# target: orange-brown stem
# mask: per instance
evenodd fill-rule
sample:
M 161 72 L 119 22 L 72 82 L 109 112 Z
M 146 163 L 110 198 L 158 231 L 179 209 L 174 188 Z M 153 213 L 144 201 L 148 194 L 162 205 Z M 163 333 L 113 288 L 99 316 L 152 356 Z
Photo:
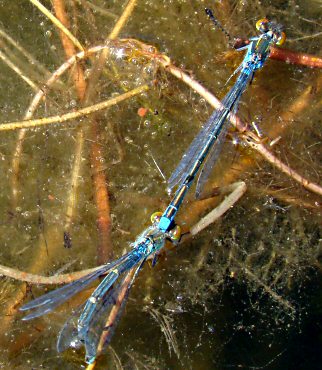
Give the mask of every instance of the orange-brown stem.
M 97 260 L 98 264 L 102 264 L 111 259 L 113 255 L 111 241 L 110 237 L 112 224 L 111 223 L 109 202 L 107 188 L 107 181 L 105 175 L 105 171 L 102 167 L 102 161 L 103 157 L 101 147 L 96 140 L 92 142 L 91 149 L 91 163 L 93 170 L 92 178 L 95 190 L 95 202 L 97 206 L 98 217 L 97 218 L 97 224 L 99 235 L 99 241 L 97 249 Z M 94 117 L 95 124 L 92 127 L 92 134 L 93 138 L 98 138 L 99 132 L 97 122 Z
M 313 55 L 302 53 L 294 52 L 290 50 L 281 48 L 273 47 L 272 46 L 270 54 L 270 58 L 273 59 L 282 61 L 293 64 L 302 65 L 313 68 L 322 68 L 322 58 Z
M 80 64 L 76 64 L 76 68 L 73 72 L 73 78 L 78 97 L 81 102 L 83 100 L 86 88 L 86 83 L 83 69 Z M 53 0 L 53 5 L 55 12 L 56 16 L 66 28 L 70 28 L 70 24 L 65 10 L 64 1 L 62 0 Z M 71 41 L 63 32 L 60 32 L 60 36 L 61 40 L 65 53 L 66 57 L 69 58 L 73 56 L 76 52 L 74 44 Z
M 109 197 L 107 187 L 107 182 L 105 174 L 101 169 L 100 160 L 102 156 L 101 150 L 96 142 L 99 134 L 97 119 L 93 118 L 91 128 L 92 126 L 92 133 L 93 143 L 91 147 L 91 162 L 93 170 L 93 180 L 95 192 L 95 199 L 98 213 L 97 222 L 99 233 L 99 244 L 97 250 L 97 259 L 98 263 L 105 263 L 108 258 L 112 257 L 112 246 L 110 234 L 111 228 L 110 208 L 109 203 Z M 73 76 L 74 81 L 78 97 L 81 103 L 85 100 L 87 85 L 82 67 L 78 64 Z M 57 18 L 67 27 L 69 27 L 69 22 L 63 0 L 54 0 L 53 3 L 54 8 Z M 75 48 L 71 41 L 61 32 L 61 39 L 67 57 L 71 57 L 75 52 Z

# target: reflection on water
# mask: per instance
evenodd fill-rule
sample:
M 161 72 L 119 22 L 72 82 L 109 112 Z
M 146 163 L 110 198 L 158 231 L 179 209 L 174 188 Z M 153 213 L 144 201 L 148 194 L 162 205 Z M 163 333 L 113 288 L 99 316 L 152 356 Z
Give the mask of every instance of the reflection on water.
M 98 368 L 135 369 L 223 369 L 227 368 L 268 369 L 315 369 L 321 361 L 321 258 L 319 226 L 318 197 L 306 191 L 242 145 L 234 147 L 228 138 L 220 161 L 209 183 L 216 187 L 242 178 L 249 188 L 243 199 L 218 222 L 165 256 L 152 270 L 147 264 L 132 290 L 128 305 L 110 348 L 99 362 Z M 100 169 L 107 176 L 113 225 L 112 238 L 115 256 L 120 255 L 147 224 L 151 213 L 164 207 L 168 200 L 165 182 L 155 164 L 168 177 L 201 125 L 211 113 L 211 108 L 195 93 L 162 70 L 156 69 L 156 64 L 135 54 L 129 55 L 119 46 L 111 51 L 104 73 L 95 86 L 98 102 L 147 82 L 153 82 L 155 89 L 111 108 L 98 115 L 100 132 L 96 139 L 103 152 Z M 83 152 L 74 215 L 70 225 L 71 248 L 66 249 L 63 242 L 78 129 L 75 122 L 27 130 L 20 162 L 17 199 L 13 197 L 12 160 L 17 140 L 17 132 L 2 132 L 0 151 L 1 176 L 0 180 L 1 244 L 0 264 L 45 275 L 88 268 L 96 264 L 99 237 L 96 226 L 97 216 L 92 179 L 94 170 L 90 158 L 90 145 L 93 140 L 87 130 Z M 232 34 L 238 36 L 253 36 L 255 20 L 267 15 L 285 24 L 289 41 L 286 48 L 319 55 L 319 37 L 311 37 L 319 32 L 319 11 L 317 1 L 305 8 L 302 2 L 254 1 L 243 3 L 230 2 L 154 1 L 139 1 L 121 36 L 136 38 L 157 47 L 179 66 L 190 72 L 210 90 L 221 98 L 227 90 L 226 81 L 241 59 L 240 54 L 231 51 L 220 31 L 212 29 L 202 10 L 206 6 L 212 7 Z M 246 121 L 255 120 L 265 137 L 278 131 L 282 138 L 272 150 L 278 157 L 312 181 L 318 181 L 319 159 L 318 71 L 269 60 L 267 67 L 257 75 L 241 105 L 239 114 Z M 1 362 L 6 369 L 53 368 L 76 369 L 83 367 L 84 353 L 69 351 L 63 354 L 56 354 L 56 336 L 71 309 L 84 300 L 84 294 L 50 316 L 28 323 L 22 323 L 15 307 L 25 296 L 25 286 L 4 277 L 0 284 L 1 294 L 0 307 L 2 314 Z M 31 5 L 0 0 L 0 27 L 42 64 L 33 63 L 1 35 L 1 46 L 8 57 L 39 87 L 65 59 L 56 28 Z M 65 2 L 74 25 L 71 29 L 84 45 L 100 45 L 122 10 L 119 1 L 98 1 Z M 22 119 L 34 93 L 33 89 L 5 64 L 0 65 L 2 122 Z M 72 79 L 65 75 L 52 89 L 34 116 L 40 117 L 64 113 L 78 107 Z M 178 220 L 186 229 L 201 217 L 191 195 L 183 206 Z M 311 85 L 311 105 L 294 115 L 288 124 L 280 119 Z M 32 295 L 39 296 L 45 288 L 32 286 Z M 88 76 L 91 60 L 82 63 Z M 143 117 L 136 113 L 141 107 L 148 109 Z M 84 128 L 91 119 L 84 118 Z

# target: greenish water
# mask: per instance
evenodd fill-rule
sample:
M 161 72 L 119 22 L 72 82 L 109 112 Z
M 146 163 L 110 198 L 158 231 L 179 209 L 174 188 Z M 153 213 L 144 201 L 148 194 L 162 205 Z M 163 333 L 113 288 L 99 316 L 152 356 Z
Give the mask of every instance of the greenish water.
M 249 188 L 244 197 L 219 221 L 160 260 L 153 270 L 146 264 L 132 290 L 127 306 L 109 349 L 98 362 L 97 369 L 318 369 L 321 362 L 321 310 L 322 296 L 319 198 L 291 180 L 242 145 L 234 146 L 228 137 L 219 163 L 209 183 L 215 186 L 227 185 L 225 179 L 244 180 Z M 140 58 L 118 59 L 113 55 L 107 64 L 106 73 L 97 83 L 97 102 L 154 79 L 155 89 L 103 112 L 99 117 L 101 132 L 97 140 L 103 149 L 102 168 L 108 181 L 113 228 L 112 237 L 115 256 L 119 256 L 148 224 L 151 213 L 164 208 L 168 201 L 165 182 L 154 164 L 154 159 L 167 178 L 171 174 L 182 154 L 212 110 L 202 98 L 165 72 L 156 69 L 154 64 Z M 64 249 L 63 238 L 75 151 L 77 121 L 65 124 L 32 129 L 27 132 L 21 157 L 17 201 L 13 198 L 12 159 L 17 140 L 17 132 L 1 132 L 0 157 L 0 231 L 0 264 L 45 275 L 88 268 L 96 265 L 99 237 L 96 225 L 97 214 L 92 180 L 93 170 L 90 159 L 91 134 L 87 132 L 83 154 L 75 214 L 69 231 L 72 239 L 72 248 Z M 178 1 L 140 1 L 120 36 L 136 38 L 154 46 L 220 98 L 227 90 L 226 81 L 241 61 L 241 54 L 232 52 L 221 32 L 212 28 L 204 14 L 204 7 L 211 7 L 233 35 L 244 37 L 253 36 L 255 20 L 267 16 L 284 24 L 288 38 L 287 49 L 320 55 L 320 33 L 321 4 L 317 1 L 248 1 L 242 2 Z M 242 101 L 239 114 L 246 121 L 255 121 L 265 136 L 284 123 L 281 118 L 311 85 L 310 106 L 293 117 L 291 124 L 279 132 L 282 138 L 272 150 L 281 159 L 309 179 L 318 183 L 320 171 L 321 124 L 318 105 L 321 98 L 317 86 L 321 71 L 270 60 L 256 77 Z M 83 351 L 56 353 L 56 336 L 71 311 L 81 301 L 76 299 L 48 317 L 25 323 L 13 309 L 25 287 L 11 279 L 1 278 L 0 310 L 3 323 L 0 356 L 0 367 L 14 369 L 85 369 Z M 0 27 L 39 61 L 51 73 L 64 62 L 64 53 L 55 27 L 27 1 L 15 2 L 0 0 Z M 85 46 L 100 45 L 116 21 L 98 10 L 91 12 L 86 1 L 66 2 L 74 24 L 72 31 Z M 2 61 L 0 67 L 2 122 L 16 121 L 22 118 L 34 94 L 33 90 Z M 71 78 L 64 76 L 61 81 L 63 86 L 51 91 L 34 116 L 39 117 L 63 113 L 74 109 L 77 101 Z M 45 81 L 43 73 L 6 42 L 1 47 L 39 87 Z M 193 195 L 183 205 L 177 221 L 187 228 L 195 222 Z M 122 9 L 119 1 L 96 1 L 92 3 L 118 16 Z M 33 286 L 26 299 L 42 294 L 46 288 Z M 143 119 L 137 115 L 138 107 L 151 109 Z M 252 165 L 240 167 L 240 162 L 255 159 Z M 83 119 L 84 127 L 89 120 Z

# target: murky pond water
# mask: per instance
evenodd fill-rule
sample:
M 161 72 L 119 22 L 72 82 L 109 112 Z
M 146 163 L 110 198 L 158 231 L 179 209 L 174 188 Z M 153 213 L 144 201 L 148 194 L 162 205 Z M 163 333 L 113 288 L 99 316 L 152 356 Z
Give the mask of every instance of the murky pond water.
M 308 191 L 245 146 L 237 133 L 232 130 L 228 136 L 221 157 L 208 184 L 210 188 L 241 180 L 247 183 L 247 193 L 220 220 L 161 257 L 154 269 L 147 263 L 137 279 L 111 345 L 97 363 L 97 368 L 123 369 L 318 369 L 321 362 L 321 304 L 322 300 L 319 196 Z M 135 49 L 129 50 L 116 41 L 110 48 L 104 70 L 93 86 L 95 99 L 87 104 L 100 102 L 145 84 L 152 86 L 148 91 L 95 114 L 95 136 L 92 115 L 63 123 L 28 129 L 22 135 L 20 130 L 1 131 L 0 160 L 0 264 L 22 271 L 49 276 L 93 267 L 110 252 L 101 252 L 102 237 L 97 225 L 97 173 L 103 174 L 108 191 L 112 226 L 110 238 L 114 257 L 120 256 L 149 223 L 150 215 L 157 210 L 163 210 L 169 200 L 165 182 L 212 109 L 199 95 Z M 204 13 L 204 7 L 210 7 L 233 36 L 246 38 L 255 35 L 255 21 L 266 16 L 284 24 L 288 39 L 285 47 L 299 53 L 321 54 L 321 4 L 317 1 L 155 1 L 139 0 L 121 33 L 120 38 L 133 38 L 154 47 L 221 99 L 231 84 L 224 85 L 242 59 L 242 53 L 232 51 L 224 34 L 212 26 Z M 242 100 L 238 113 L 245 122 L 253 122 L 261 132 L 264 144 L 279 137 L 277 144 L 270 148 L 277 157 L 311 181 L 319 183 L 321 136 L 320 128 L 321 72 L 316 69 L 269 60 L 263 70 L 258 73 Z M 1 84 L 0 100 L 3 123 L 22 120 L 33 97 L 49 77 L 66 59 L 56 27 L 30 3 L 0 0 Z M 48 316 L 28 322 L 21 321 L 22 315 L 17 310 L 21 304 L 51 288 L 38 285 L 30 286 L 4 276 L 0 282 L 0 308 L 2 325 L 0 367 L 14 369 L 71 369 L 86 368 L 83 352 L 70 350 L 58 355 L 56 351 L 56 337 L 67 317 L 85 298 L 85 293 Z M 86 48 L 103 44 L 126 5 L 119 1 L 64 1 L 71 24 L 70 30 Z M 71 73 L 66 73 L 50 88 L 33 116 L 38 118 L 62 114 L 81 108 Z M 177 221 L 186 231 L 224 198 L 212 202 L 194 201 L 193 190 L 182 206 Z M 88 82 L 91 78 L 90 69 L 95 61 L 95 55 L 81 64 Z M 79 158 L 77 152 L 81 135 L 84 139 Z M 100 148 L 100 154 L 93 159 L 93 148 Z M 78 157 L 80 172 L 74 173 Z M 145 114 L 138 114 L 139 108 L 146 108 Z

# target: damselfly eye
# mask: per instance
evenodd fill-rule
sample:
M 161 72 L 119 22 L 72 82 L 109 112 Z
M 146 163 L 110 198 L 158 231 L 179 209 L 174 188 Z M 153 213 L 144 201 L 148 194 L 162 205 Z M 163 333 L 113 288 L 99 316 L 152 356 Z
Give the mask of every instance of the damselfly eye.
M 153 224 L 159 222 L 163 213 L 161 212 L 154 212 L 151 216 L 151 223 Z
M 286 34 L 284 32 L 280 32 L 282 33 L 280 34 L 276 37 L 276 42 L 275 40 L 276 45 L 280 46 L 280 45 L 284 44 L 284 43 L 286 39 Z
M 264 18 L 259 20 L 256 23 L 256 29 L 261 32 L 264 33 L 268 31 L 268 27 L 269 23 L 268 19 Z
M 174 228 L 169 231 L 169 235 L 172 241 L 179 241 L 181 237 L 181 227 L 178 225 L 177 224 Z

